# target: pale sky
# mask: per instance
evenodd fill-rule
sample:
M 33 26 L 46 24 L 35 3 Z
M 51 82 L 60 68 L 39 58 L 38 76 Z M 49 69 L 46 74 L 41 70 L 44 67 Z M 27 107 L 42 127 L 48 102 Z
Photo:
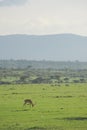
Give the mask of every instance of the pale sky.
M 15 34 L 32 34 L 36 35 L 51 34 L 70 33 L 82 35 L 87 36 L 87 0 L 0 0 L 0 35 Z

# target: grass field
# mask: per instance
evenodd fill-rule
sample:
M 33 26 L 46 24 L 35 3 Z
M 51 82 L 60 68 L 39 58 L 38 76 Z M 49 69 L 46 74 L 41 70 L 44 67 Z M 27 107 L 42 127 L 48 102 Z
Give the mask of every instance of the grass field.
M 71 84 L 68 86 L 66 86 L 62 84 L 61 86 L 53 86 L 45 84 L 41 84 L 35 85 L 36 84 L 28 85 L 1 85 L 0 88 L 0 130 L 87 130 L 87 84 L 82 84 Z M 32 100 L 36 106 L 32 107 L 29 105 L 23 106 L 23 100 L 28 98 Z

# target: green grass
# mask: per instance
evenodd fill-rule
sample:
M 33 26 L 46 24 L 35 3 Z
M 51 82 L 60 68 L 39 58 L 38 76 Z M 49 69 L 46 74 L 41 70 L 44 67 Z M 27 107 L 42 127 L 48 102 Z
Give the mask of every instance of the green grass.
M 69 86 L 61 85 L 60 87 L 56 86 L 52 86 L 44 84 L 40 84 L 42 85 L 1 85 L 0 88 L 0 130 L 87 130 L 87 84 L 70 84 Z M 30 98 L 35 104 L 35 106 L 33 108 L 28 105 L 24 106 L 23 105 L 23 100 L 27 98 Z

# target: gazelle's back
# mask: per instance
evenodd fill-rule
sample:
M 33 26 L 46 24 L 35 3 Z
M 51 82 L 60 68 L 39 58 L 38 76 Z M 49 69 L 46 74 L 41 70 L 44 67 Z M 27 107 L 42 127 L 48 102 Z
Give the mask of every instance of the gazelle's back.
M 32 105 L 33 108 L 34 105 L 31 99 L 25 99 L 24 101 L 24 105 L 28 104 Z

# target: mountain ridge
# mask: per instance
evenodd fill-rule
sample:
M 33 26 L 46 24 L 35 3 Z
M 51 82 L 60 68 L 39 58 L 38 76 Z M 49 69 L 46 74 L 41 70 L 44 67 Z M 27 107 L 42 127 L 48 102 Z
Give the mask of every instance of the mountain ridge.
M 80 36 L 80 35 L 65 33 L 67 34 L 60 34 L 38 35 L 34 35 L 18 34 L 14 34 L 10 35 L 0 36 L 0 59 L 20 59 L 37 60 L 50 60 L 63 61 L 74 60 L 87 61 L 86 54 L 87 56 L 87 37 L 85 36 Z

